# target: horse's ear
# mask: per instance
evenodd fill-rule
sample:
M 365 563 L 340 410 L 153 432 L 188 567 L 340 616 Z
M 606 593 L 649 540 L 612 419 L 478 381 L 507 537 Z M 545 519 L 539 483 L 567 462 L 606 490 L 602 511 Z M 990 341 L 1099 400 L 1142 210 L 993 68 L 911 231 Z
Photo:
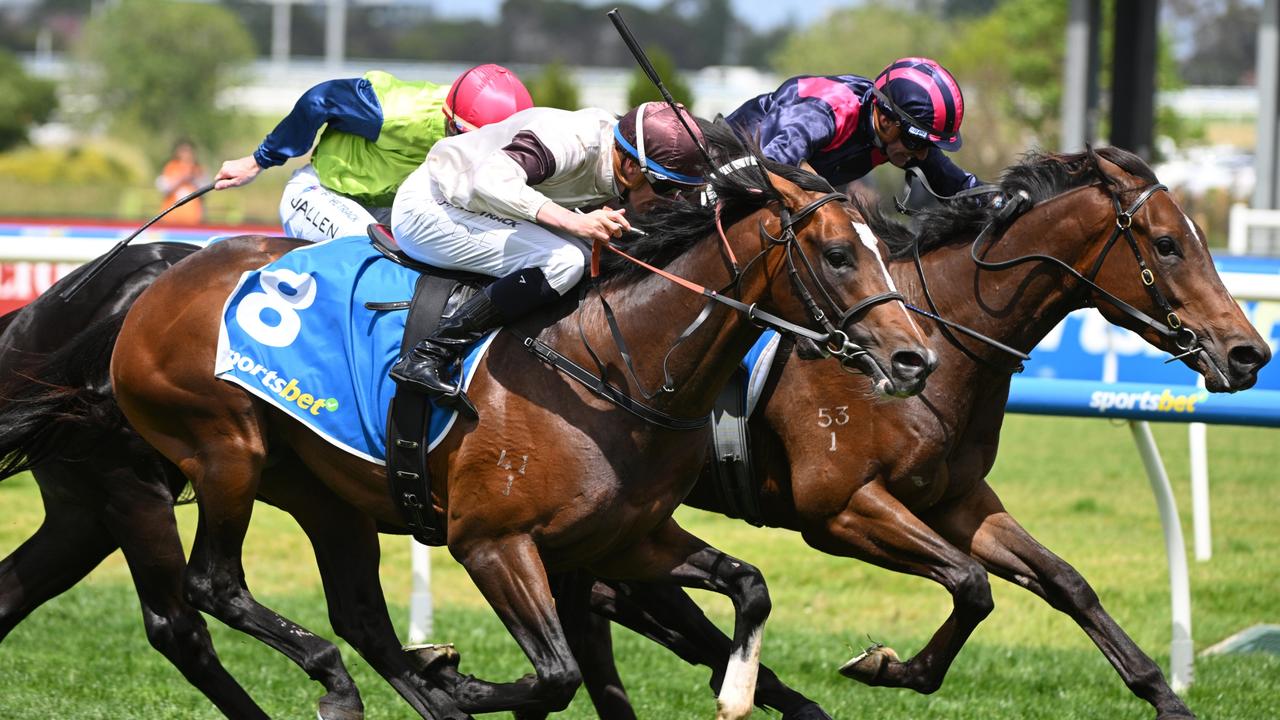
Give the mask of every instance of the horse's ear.
M 784 199 L 787 205 L 793 208 L 797 208 L 802 206 L 806 203 L 804 191 L 797 185 L 789 180 L 771 172 L 767 172 L 767 177 L 770 183 L 773 187 Z
M 1115 178 L 1116 175 L 1123 174 L 1123 170 L 1115 164 L 1107 160 L 1096 152 L 1092 144 L 1086 143 L 1086 152 L 1090 163 L 1095 169 L 1099 178 L 1104 184 L 1115 188 L 1118 184 Z
M 799 167 L 803 170 L 810 173 L 816 175 L 820 175 L 806 159 L 800 163 Z

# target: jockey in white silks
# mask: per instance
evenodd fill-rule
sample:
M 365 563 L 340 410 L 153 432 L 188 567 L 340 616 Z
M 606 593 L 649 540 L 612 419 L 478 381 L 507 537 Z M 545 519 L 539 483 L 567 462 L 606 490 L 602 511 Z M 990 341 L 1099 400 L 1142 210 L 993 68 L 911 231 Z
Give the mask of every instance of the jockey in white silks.
M 392 210 L 392 231 L 402 250 L 412 258 L 440 267 L 490 275 L 499 279 L 469 300 L 394 365 L 390 375 L 398 382 L 454 405 L 461 389 L 443 376 L 463 348 L 495 328 L 518 319 L 566 294 L 583 276 L 586 258 L 579 239 L 589 242 L 618 237 L 631 228 L 623 210 L 600 206 L 618 199 L 640 208 L 660 195 L 702 184 L 701 134 L 696 120 L 681 108 L 679 112 L 698 138 L 696 143 L 672 107 L 646 102 L 619 119 L 600 108 L 571 111 L 535 107 L 474 131 L 435 143 L 422 166 L 407 178 L 396 195 Z

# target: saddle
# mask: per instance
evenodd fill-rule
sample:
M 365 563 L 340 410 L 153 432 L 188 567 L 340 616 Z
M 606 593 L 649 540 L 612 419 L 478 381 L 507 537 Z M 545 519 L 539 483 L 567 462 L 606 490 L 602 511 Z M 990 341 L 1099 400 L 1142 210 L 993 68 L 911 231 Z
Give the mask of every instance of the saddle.
M 397 388 L 388 413 L 386 460 L 386 470 L 392 498 L 415 540 L 429 546 L 440 546 L 446 543 L 446 527 L 432 501 L 430 477 L 428 472 L 426 435 L 431 405 L 429 399 L 422 394 Z M 383 303 L 367 303 L 366 307 L 373 310 L 408 310 L 401 350 L 402 356 L 418 341 L 431 333 L 443 318 L 450 315 L 471 296 L 493 281 L 491 277 L 470 273 L 442 269 L 411 259 L 400 249 L 388 226 L 372 223 L 367 230 L 372 245 L 386 258 L 420 273 L 412 300 Z

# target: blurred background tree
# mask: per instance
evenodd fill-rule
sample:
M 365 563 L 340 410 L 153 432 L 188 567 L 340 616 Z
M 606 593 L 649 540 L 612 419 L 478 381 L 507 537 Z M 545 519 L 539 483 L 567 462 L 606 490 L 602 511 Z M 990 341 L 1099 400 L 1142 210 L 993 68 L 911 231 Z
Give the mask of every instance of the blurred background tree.
M 563 63 L 557 60 L 545 65 L 540 72 L 526 83 L 535 105 L 570 110 L 581 109 L 579 90 L 568 69 Z
M 87 119 L 144 145 L 154 157 L 163 157 L 176 137 L 188 136 L 205 149 L 219 149 L 223 140 L 236 132 L 235 113 L 218 105 L 218 95 L 237 83 L 239 70 L 254 58 L 256 48 L 238 18 L 223 7 L 208 4 L 167 2 L 163 0 L 122 0 L 102 10 L 86 23 L 78 52 L 88 70 L 78 79 L 95 101 Z
M 646 48 L 645 51 L 658 75 L 673 98 L 687 107 L 691 107 L 694 101 L 693 93 L 686 82 L 676 70 L 674 59 L 663 49 L 655 46 Z M 645 102 L 664 100 L 661 93 L 648 77 L 643 70 L 638 67 L 631 74 L 627 95 L 627 107 L 631 108 Z
M 893 59 L 904 56 L 925 55 L 937 58 L 950 41 L 951 31 L 934 16 L 907 9 L 903 4 L 874 0 L 859 7 L 835 10 L 823 21 L 792 33 L 771 58 L 771 65 L 783 76 L 806 74 L 851 74 L 874 77 Z
M 29 131 L 33 126 L 46 122 L 52 115 L 57 106 L 56 87 L 52 81 L 34 78 L 27 73 L 20 62 L 9 52 L 0 49 L 0 151 L 8 150 L 27 141 Z

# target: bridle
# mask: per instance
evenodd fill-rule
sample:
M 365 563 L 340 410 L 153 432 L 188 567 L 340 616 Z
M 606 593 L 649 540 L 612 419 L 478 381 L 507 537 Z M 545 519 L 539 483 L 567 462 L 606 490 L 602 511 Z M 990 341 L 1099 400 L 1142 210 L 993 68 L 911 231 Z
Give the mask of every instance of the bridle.
M 768 233 L 762 221 L 759 226 L 760 235 L 770 243 L 756 258 L 762 257 L 773 247 L 782 246 L 786 255 L 788 273 L 795 289 L 811 318 L 826 331 L 827 335 L 823 342 L 828 353 L 841 358 L 841 366 L 848 370 L 847 362 L 858 356 L 866 354 L 866 350 L 851 341 L 845 329 L 854 318 L 874 305 L 893 300 L 905 302 L 905 297 L 894 289 L 866 297 L 842 312 L 839 303 L 825 285 L 805 252 L 798 244 L 795 228 L 821 206 L 833 201 L 848 202 L 848 197 L 840 193 L 828 193 L 814 200 L 793 214 L 784 205 L 779 214 L 781 229 L 777 238 Z M 800 273 L 795 260 L 798 256 L 809 277 L 828 305 L 838 313 L 838 319 L 833 323 L 821 308 Z
M 674 275 L 635 258 L 609 243 L 597 241 L 593 246 L 591 283 L 584 293 L 594 289 L 600 300 L 613 336 L 632 381 L 645 399 L 651 399 L 659 394 L 675 392 L 676 388 L 668 367 L 671 354 L 706 321 L 718 303 L 745 314 L 754 325 L 809 339 L 825 349 L 827 353 L 840 358 L 842 367 L 852 372 L 847 364 L 868 351 L 850 340 L 845 328 L 857 315 L 875 304 L 892 300 L 905 301 L 901 294 L 893 290 L 869 296 L 844 311 L 823 283 L 803 249 L 797 251 L 798 242 L 796 228 L 808 220 L 819 208 L 833 201 L 848 202 L 848 197 L 841 193 L 831 192 L 818 197 L 794 212 L 783 206 L 779 211 L 780 231 L 777 237 L 769 234 L 761 220 L 758 231 L 768 244 L 740 269 L 720 223 L 720 205 L 716 209 L 716 224 L 733 278 L 723 290 L 715 291 Z M 606 249 L 708 299 L 703 309 L 693 322 L 682 331 L 663 358 L 664 384 L 652 392 L 645 389 L 635 370 L 630 351 L 612 310 L 600 289 L 598 281 L 601 251 Z M 822 332 L 793 323 L 759 308 L 756 303 L 748 304 L 723 294 L 738 286 L 744 272 L 779 246 L 786 254 L 789 275 L 794 287 L 811 319 L 822 328 Z M 839 314 L 834 324 L 822 309 L 797 268 L 795 256 L 799 257 L 824 300 Z M 579 333 L 587 350 L 603 376 L 606 367 L 590 346 L 579 314 Z
M 1183 351 L 1166 361 L 1171 362 L 1202 351 L 1214 362 L 1194 331 L 1185 326 L 1156 282 L 1156 275 L 1146 264 L 1133 233 L 1134 216 L 1155 193 L 1169 190 L 1164 184 L 1154 183 L 1142 189 L 1127 210 L 1121 202 L 1120 192 L 1106 175 L 1100 184 L 1107 190 L 1116 215 L 1113 230 L 1087 275 L 1081 273 L 1067 263 L 1055 257 L 1041 254 L 1032 254 L 1004 261 L 988 262 L 979 257 L 979 250 L 995 223 L 994 219 L 985 226 L 971 244 L 971 257 L 979 268 L 987 270 L 1003 270 L 1031 261 L 1045 262 L 1057 266 L 1091 289 L 1094 295 L 1139 323 L 1148 327 Z M 1111 250 L 1122 235 L 1131 249 L 1139 268 L 1140 282 L 1154 302 L 1166 314 L 1163 321 L 1151 317 L 1097 284 L 1095 280 Z
M 676 391 L 675 382 L 669 371 L 669 360 L 675 349 L 696 332 L 709 317 L 716 305 L 725 305 L 746 315 L 749 321 L 759 326 L 810 339 L 831 354 L 841 358 L 841 366 L 852 373 L 847 363 L 868 352 L 850 341 L 843 327 L 859 313 L 876 303 L 903 298 L 899 293 L 891 291 L 870 296 L 844 311 L 823 285 L 802 249 L 798 253 L 822 294 L 839 316 L 838 325 L 828 319 L 801 276 L 794 260 L 797 238 L 796 229 L 827 203 L 849 201 L 843 194 L 832 192 L 820 196 L 793 213 L 784 206 L 779 214 L 781 229 L 777 238 L 768 233 L 761 222 L 759 231 L 768 244 L 744 266 L 748 268 L 775 248 L 782 247 L 787 254 L 789 276 L 810 316 L 825 332 L 801 326 L 724 294 L 738 286 L 744 271 L 737 263 L 721 222 L 721 204 L 716 200 L 715 222 L 731 272 L 731 280 L 722 291 L 711 290 L 633 257 L 609 243 L 598 241 L 592 245 L 591 282 L 583 285 L 579 307 L 593 289 L 599 298 L 612 335 L 633 383 L 645 400 Z M 638 378 L 630 352 L 614 313 L 601 291 L 599 275 L 602 252 L 606 249 L 680 286 L 704 296 L 709 300 L 695 320 L 682 331 L 663 358 L 663 385 L 654 391 L 648 391 Z M 524 347 L 545 362 L 579 382 L 596 394 L 649 423 L 673 430 L 689 430 L 704 427 L 711 416 L 678 417 L 651 406 L 606 381 L 607 367 L 590 345 L 583 322 L 581 311 L 577 315 L 579 335 L 596 368 L 596 373 L 584 368 L 538 339 L 509 326 L 507 330 L 519 337 Z M 720 170 L 726 172 L 736 169 L 731 163 Z
M 1002 270 L 1034 260 L 1056 265 L 1089 287 L 1106 302 L 1138 322 L 1151 328 L 1163 337 L 1171 340 L 1182 352 L 1168 359 L 1166 364 L 1203 351 L 1216 367 L 1216 362 L 1200 342 L 1196 333 L 1184 325 L 1157 284 L 1155 275 L 1143 258 L 1132 230 L 1135 215 L 1154 194 L 1169 188 L 1157 182 L 1143 188 L 1129 207 L 1125 210 L 1115 183 L 1095 165 L 1096 170 L 1103 179 L 1100 183 L 1107 191 L 1116 215 L 1114 229 L 1087 275 L 1081 273 L 1058 258 L 1041 254 L 1033 254 L 998 262 L 985 261 L 979 257 L 979 248 L 1001 218 L 998 214 L 988 221 L 971 244 L 971 258 L 979 268 L 987 270 Z M 1096 278 L 1110 251 L 1122 235 L 1126 239 L 1138 265 L 1140 280 L 1155 304 L 1165 313 L 1164 322 L 1157 320 L 1122 300 L 1096 283 Z M 958 341 L 948 330 L 948 325 L 1026 361 L 1028 355 L 940 317 L 928 287 L 918 243 L 913 243 L 913 254 L 925 297 L 933 314 L 907 304 L 908 309 L 924 314 L 942 323 L 943 334 L 970 359 L 1004 372 L 1022 372 L 1022 364 L 1010 369 L 1001 367 L 974 353 Z M 999 186 L 983 185 L 953 196 L 942 196 L 932 190 L 922 172 L 912 168 L 925 190 L 936 198 L 945 201 L 998 192 Z M 1007 202 L 1027 202 L 1030 197 L 1023 191 Z

